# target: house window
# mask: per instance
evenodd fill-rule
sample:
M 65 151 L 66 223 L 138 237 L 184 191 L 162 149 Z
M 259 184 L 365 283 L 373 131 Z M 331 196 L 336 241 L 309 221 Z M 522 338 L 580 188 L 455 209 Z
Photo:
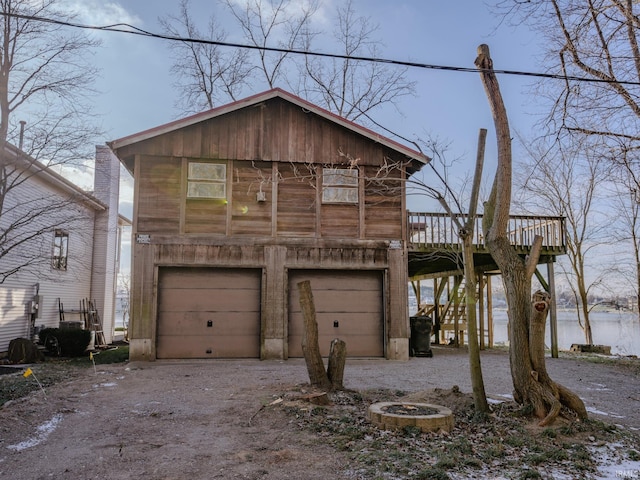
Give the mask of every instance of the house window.
M 358 203 L 358 168 L 349 169 L 329 168 L 323 168 L 322 193 L 322 203 Z
M 187 198 L 222 199 L 226 198 L 226 164 L 202 163 L 190 162 L 188 166 L 188 179 Z
M 56 229 L 54 233 L 54 238 L 52 260 L 52 268 L 59 270 L 67 270 L 68 248 L 68 243 L 69 237 L 68 232 L 62 230 Z

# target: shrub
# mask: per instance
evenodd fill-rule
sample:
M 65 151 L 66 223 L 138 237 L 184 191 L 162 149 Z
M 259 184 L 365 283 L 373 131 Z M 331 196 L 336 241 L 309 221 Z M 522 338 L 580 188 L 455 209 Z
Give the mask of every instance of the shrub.
M 45 328 L 39 332 L 39 342 L 44 345 L 49 352 L 58 355 L 73 357 L 83 356 L 91 340 L 91 334 L 90 330 L 76 329 Z

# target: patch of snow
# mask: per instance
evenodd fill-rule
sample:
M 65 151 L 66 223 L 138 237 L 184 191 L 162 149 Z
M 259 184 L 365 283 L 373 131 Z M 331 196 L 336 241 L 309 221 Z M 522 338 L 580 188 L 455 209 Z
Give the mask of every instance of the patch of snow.
M 587 412 L 615 418 L 626 418 L 623 416 L 618 414 L 600 411 L 593 407 L 588 407 L 586 408 Z
M 487 399 L 488 403 L 493 404 L 498 404 L 513 400 L 513 396 L 510 394 L 492 394 L 493 398 L 487 397 Z
M 106 387 L 114 387 L 118 385 L 116 382 L 106 382 L 104 383 L 99 384 L 95 384 L 94 383 L 93 388 Z
M 624 448 L 621 444 L 609 444 L 611 445 L 595 448 L 591 448 L 593 455 L 597 458 L 599 467 L 595 479 L 600 480 L 617 479 L 640 480 L 640 461 L 637 461 L 621 458 L 620 450 Z
M 37 427 L 36 431 L 36 435 L 24 441 L 14 445 L 7 446 L 8 449 L 20 451 L 36 446 L 46 440 L 51 433 L 52 433 L 63 418 L 61 414 L 56 414 L 52 419 Z
M 604 384 L 592 383 L 590 384 L 595 386 L 595 388 L 589 387 L 588 390 L 597 391 L 608 391 L 612 390 L 605 385 Z

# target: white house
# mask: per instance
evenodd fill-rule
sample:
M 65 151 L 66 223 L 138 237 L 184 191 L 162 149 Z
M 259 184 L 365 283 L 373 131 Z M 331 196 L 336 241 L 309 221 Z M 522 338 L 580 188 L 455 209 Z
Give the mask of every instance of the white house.
M 65 320 L 81 320 L 78 311 L 82 300 L 90 299 L 94 302 L 102 323 L 106 342 L 112 342 L 114 323 L 116 282 L 119 265 L 119 247 L 122 227 L 129 222 L 118 214 L 119 176 L 119 161 L 106 146 L 96 146 L 94 192 L 87 192 L 10 144 L 3 150 L 0 166 L 5 173 L 8 187 L 4 193 L 0 190 L 0 221 L 0 352 L 6 352 L 10 341 L 19 337 L 29 338 L 38 327 L 58 327 L 61 318 L 59 304 L 62 303 L 66 311 Z

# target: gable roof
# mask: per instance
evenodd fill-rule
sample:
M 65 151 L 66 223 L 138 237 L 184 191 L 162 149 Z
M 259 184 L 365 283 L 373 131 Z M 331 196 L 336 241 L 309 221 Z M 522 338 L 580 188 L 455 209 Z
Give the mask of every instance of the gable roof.
M 278 97 L 317 115 L 357 133 L 373 141 L 403 154 L 410 159 L 425 164 L 430 161 L 429 157 L 418 151 L 410 148 L 351 121 L 279 88 L 276 88 L 203 112 L 180 119 L 134 134 L 106 143 L 113 150 L 130 145 L 168 133 L 250 106 Z
M 73 196 L 95 210 L 100 211 L 104 210 L 108 207 L 97 198 L 74 183 L 68 180 L 45 165 L 32 157 L 17 147 L 5 142 L 4 154 L 9 162 L 29 172 L 29 175 L 36 177 L 42 181 L 59 190 Z

